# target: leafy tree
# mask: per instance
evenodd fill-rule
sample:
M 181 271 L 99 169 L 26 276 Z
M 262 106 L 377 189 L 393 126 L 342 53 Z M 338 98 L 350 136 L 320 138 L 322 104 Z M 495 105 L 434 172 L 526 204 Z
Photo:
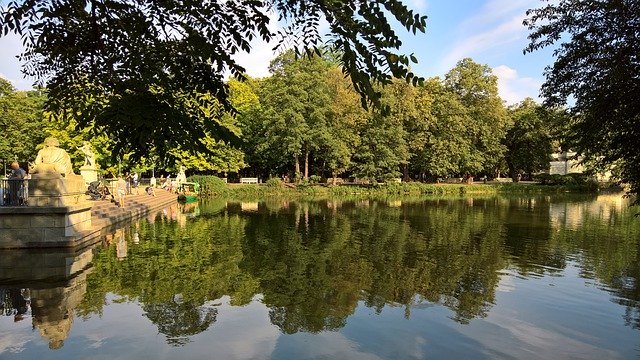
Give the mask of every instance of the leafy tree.
M 273 118 L 271 115 L 274 111 L 270 106 L 264 105 L 264 94 L 269 92 L 272 86 L 268 77 L 264 79 L 252 80 L 243 84 L 250 87 L 256 95 L 255 104 L 252 110 L 242 111 L 239 115 L 239 123 L 243 136 L 242 150 L 244 151 L 249 168 L 242 172 L 252 175 L 258 175 L 264 178 L 289 171 L 288 169 L 293 165 L 293 160 L 286 151 L 283 151 L 282 144 L 276 143 L 275 138 L 271 135 L 273 131 L 272 124 L 269 120 Z
M 379 112 L 374 112 L 360 130 L 361 137 L 360 144 L 354 155 L 354 174 L 358 177 L 372 181 L 385 180 L 400 177 L 400 168 L 408 162 L 409 153 L 405 137 L 406 136 L 400 120 L 391 116 L 386 116 Z
M 338 175 L 350 169 L 353 159 L 354 153 L 360 143 L 360 137 L 357 130 L 363 123 L 367 121 L 369 114 L 360 106 L 357 94 L 351 85 L 344 78 L 338 68 L 331 68 L 327 74 L 327 82 L 331 96 L 331 104 L 329 112 L 327 116 L 327 123 L 329 135 L 326 138 L 319 151 L 321 159 L 325 161 L 333 179 L 334 185 Z
M 633 0 L 599 1 L 577 0 L 561 0 L 527 12 L 528 16 L 524 23 L 533 32 L 529 35 L 530 43 L 524 52 L 530 52 L 559 43 L 555 51 L 556 62 L 545 69 L 546 80 L 541 89 L 547 104 L 559 106 L 570 104 L 570 109 L 574 117 L 568 138 L 571 142 L 572 148 L 588 158 L 597 159 L 603 167 L 618 166 L 622 181 L 630 183 L 632 192 L 637 193 L 640 188 L 640 102 L 640 61 L 638 50 L 640 46 L 640 4 Z
M 498 167 L 499 162 L 503 155 L 505 148 L 501 141 L 510 125 L 502 100 L 498 95 L 497 78 L 492 72 L 489 66 L 476 63 L 469 57 L 458 62 L 456 66 L 445 75 L 445 86 L 456 94 L 463 105 L 467 110 L 469 116 L 465 136 L 471 139 L 472 146 L 465 158 L 461 168 L 462 172 L 472 174 L 482 171 L 492 171 Z
M 43 129 L 44 119 L 42 106 L 46 98 L 40 90 L 31 91 L 27 92 L 23 91 L 16 91 L 10 82 L 4 79 L 0 78 L 0 126 L 3 130 L 4 136 L 0 140 L 0 159 L 4 161 L 13 161 L 15 157 L 20 162 L 33 161 L 36 155 L 36 146 L 44 140 L 45 136 Z
M 509 109 L 510 116 L 512 117 L 514 124 L 507 133 L 504 139 L 504 144 L 507 148 L 505 158 L 509 169 L 510 175 L 514 181 L 518 180 L 517 174 L 524 173 L 532 173 L 549 168 L 550 155 L 552 152 L 552 144 L 550 124 L 549 119 L 552 113 L 534 102 L 532 98 L 528 98 L 516 106 Z
M 393 117 L 402 126 L 404 137 L 407 147 L 408 154 L 410 158 L 402 164 L 402 168 L 405 181 L 409 179 L 409 162 L 411 158 L 415 158 L 417 152 L 425 147 L 428 137 L 428 130 L 431 124 L 432 120 L 430 116 L 430 99 L 419 98 L 426 93 L 420 92 L 416 87 L 401 81 L 395 81 L 383 89 L 383 102 L 389 106 L 390 112 L 389 116 Z
M 414 13 L 399 0 L 350 1 L 340 2 L 312 1 L 250 1 L 204 2 L 190 7 L 177 0 L 160 2 L 148 0 L 135 1 L 111 0 L 73 1 L 20 0 L 6 4 L 0 12 L 0 28 L 3 34 L 14 32 L 21 35 L 25 46 L 21 59 L 25 62 L 23 72 L 46 83 L 50 91 L 48 106 L 50 110 L 71 109 L 82 127 L 95 121 L 96 128 L 111 135 L 120 149 L 116 155 L 132 152 L 134 158 L 139 158 L 155 149 L 161 157 L 178 144 L 187 144 L 206 152 L 206 145 L 192 140 L 203 138 L 208 133 L 218 140 L 232 141 L 238 136 L 193 104 L 206 102 L 217 103 L 229 110 L 228 87 L 224 82 L 225 71 L 243 79 L 244 68 L 233 59 L 239 51 L 251 52 L 250 41 L 258 37 L 267 42 L 277 41 L 276 49 L 294 48 L 299 54 L 319 52 L 322 39 L 319 29 L 322 20 L 327 20 L 330 29 L 329 44 L 341 54 L 340 61 L 345 72 L 351 76 L 355 89 L 377 105 L 378 94 L 371 84 L 378 82 L 385 84 L 394 76 L 418 83 L 419 79 L 408 70 L 410 61 L 417 61 L 414 57 L 396 54 L 402 43 L 388 21 L 389 15 L 413 33 L 425 31 L 426 17 Z M 276 33 L 269 31 L 270 12 L 286 23 L 284 29 Z
M 260 144 L 258 149 L 262 151 L 277 151 L 284 157 L 288 157 L 293 160 L 296 174 L 301 174 L 301 163 L 304 163 L 304 178 L 309 177 L 310 157 L 312 152 L 318 150 L 329 136 L 327 126 L 327 116 L 330 100 L 326 77 L 330 64 L 325 58 L 315 56 L 298 60 L 293 52 L 285 52 L 272 61 L 270 68 L 273 75 L 262 84 L 261 91 L 261 97 L 263 109 L 263 121 L 267 124 L 263 128 L 266 132 L 265 140 Z
M 472 139 L 466 135 L 466 129 L 470 121 L 468 112 L 456 94 L 445 87 L 439 78 L 433 78 L 426 81 L 424 86 L 419 89 L 422 106 L 430 112 L 422 111 L 426 122 L 430 118 L 430 125 L 427 131 L 429 136 L 425 145 L 417 154 L 413 161 L 413 165 L 421 172 L 433 178 L 462 173 L 473 149 Z

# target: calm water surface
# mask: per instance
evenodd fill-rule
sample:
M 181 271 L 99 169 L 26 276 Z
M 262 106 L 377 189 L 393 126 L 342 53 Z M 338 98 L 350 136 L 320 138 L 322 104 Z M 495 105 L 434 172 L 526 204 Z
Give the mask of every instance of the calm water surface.
M 414 199 L 300 202 L 277 200 L 258 202 L 212 201 L 173 207 L 109 233 L 98 246 L 74 251 L 0 252 L 0 358 L 23 359 L 297 359 L 556 358 L 629 359 L 640 357 L 640 219 L 632 216 L 639 211 L 619 196 L 590 197 Z

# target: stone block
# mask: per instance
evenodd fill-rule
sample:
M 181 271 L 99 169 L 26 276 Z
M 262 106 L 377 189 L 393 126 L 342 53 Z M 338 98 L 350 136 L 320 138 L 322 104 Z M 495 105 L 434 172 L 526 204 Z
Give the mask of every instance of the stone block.
M 63 217 L 59 215 L 49 214 L 51 215 L 43 214 L 35 214 L 30 217 L 30 226 L 33 228 L 56 227 L 61 227 L 62 225 L 58 219 Z
M 80 172 L 85 184 L 88 184 L 92 182 L 97 181 L 98 177 L 98 171 L 96 168 L 92 167 L 84 167 L 84 166 L 80 168 Z
M 44 228 L 44 237 L 42 241 L 47 242 L 53 242 L 58 241 L 58 239 L 66 236 L 66 229 L 64 228 Z
M 44 233 L 43 229 L 0 229 L 0 243 L 4 244 L 15 243 L 20 243 L 25 244 L 29 242 L 33 242 L 42 241 L 44 237 Z
M 3 214 L 0 218 L 0 228 L 5 229 L 27 229 L 31 227 L 30 217 L 22 214 Z

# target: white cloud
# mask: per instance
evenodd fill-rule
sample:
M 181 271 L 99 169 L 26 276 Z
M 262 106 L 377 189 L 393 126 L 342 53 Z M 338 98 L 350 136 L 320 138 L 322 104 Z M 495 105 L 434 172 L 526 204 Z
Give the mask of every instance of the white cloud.
M 456 62 L 466 57 L 494 57 L 513 51 L 514 46 L 522 49 L 528 33 L 527 29 L 522 23 L 526 16 L 525 14 L 527 9 L 539 6 L 539 0 L 490 0 L 480 9 L 478 13 L 460 24 L 453 35 L 452 44 L 440 63 L 440 70 L 443 72 L 455 66 Z
M 466 57 L 472 57 L 480 53 L 491 51 L 495 51 L 496 48 L 503 47 L 512 43 L 521 38 L 519 30 L 522 26 L 523 17 L 514 17 L 494 28 L 480 32 L 475 35 L 466 37 L 463 41 L 457 43 L 453 49 L 443 58 L 441 66 L 445 68 L 452 68 L 456 62 Z
M 530 77 L 520 77 L 516 70 L 505 65 L 499 65 L 493 69 L 493 74 L 498 77 L 498 88 L 500 96 L 508 105 L 515 104 L 522 101 L 527 97 L 530 97 L 539 102 L 540 102 L 539 91 L 542 84 L 541 80 Z

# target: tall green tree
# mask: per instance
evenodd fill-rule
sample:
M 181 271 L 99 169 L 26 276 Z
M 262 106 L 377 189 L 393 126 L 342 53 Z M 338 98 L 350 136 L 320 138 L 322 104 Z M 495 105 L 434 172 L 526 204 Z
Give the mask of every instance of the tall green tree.
M 360 130 L 360 144 L 354 155 L 354 174 L 358 177 L 372 181 L 387 180 L 401 176 L 400 170 L 408 161 L 410 155 L 406 141 L 405 131 L 402 126 L 402 122 L 396 117 L 390 116 L 386 116 L 379 112 L 374 112 L 362 126 Z
M 263 83 L 261 89 L 261 96 L 263 108 L 263 121 L 267 124 L 264 128 L 266 132 L 265 140 L 258 149 L 266 151 L 277 151 L 293 160 L 295 174 L 301 174 L 305 178 L 309 177 L 310 159 L 312 153 L 318 150 L 327 140 L 329 136 L 327 125 L 327 115 L 329 110 L 330 98 L 326 77 L 330 64 L 326 59 L 318 56 L 300 59 L 292 52 L 285 52 L 272 61 L 270 69 L 274 75 Z
M 360 106 L 357 94 L 350 83 L 346 80 L 337 67 L 333 67 L 327 74 L 327 82 L 331 96 L 331 104 L 327 119 L 328 135 L 319 150 L 319 156 L 326 164 L 331 174 L 333 183 L 336 184 L 338 175 L 350 169 L 352 165 L 354 153 L 360 144 L 360 138 L 358 130 L 367 120 L 369 113 Z
M 550 119 L 552 112 L 546 110 L 541 106 L 537 104 L 531 98 L 527 98 L 522 102 L 508 110 L 513 121 L 513 125 L 506 134 L 503 144 L 508 148 L 505 154 L 505 159 L 508 166 L 511 178 L 515 181 L 518 181 L 518 174 L 526 173 L 530 174 L 541 170 L 548 169 L 552 149 L 551 126 Z
M 445 77 L 445 86 L 456 94 L 467 110 L 469 116 L 469 120 L 466 125 L 466 136 L 472 140 L 472 148 L 466 157 L 461 170 L 466 173 L 473 174 L 483 171 L 492 172 L 498 167 L 504 153 L 505 148 L 501 141 L 510 125 L 508 116 L 502 100 L 498 94 L 497 79 L 488 65 L 481 65 L 466 57 L 458 63 Z
M 419 88 L 421 102 L 424 109 L 422 113 L 425 118 L 425 122 L 429 123 L 427 140 L 424 146 L 414 157 L 413 166 L 423 174 L 432 179 L 449 175 L 459 174 L 464 172 L 474 149 L 472 137 L 467 136 L 467 127 L 471 121 L 468 111 L 461 101 L 458 95 L 446 87 L 439 78 L 427 79 L 424 86 Z
M 45 135 L 43 128 L 45 119 L 43 115 L 43 105 L 46 98 L 43 92 L 39 90 L 25 92 L 16 90 L 9 81 L 0 78 L 0 128 L 2 128 L 4 136 L 0 137 L 0 160 L 7 161 L 12 161 L 15 159 L 21 162 L 34 161 L 36 154 L 36 146 L 40 144 L 44 139 Z
M 640 75 L 640 2 L 632 0 L 598 1 L 578 0 L 560 0 L 527 12 L 528 16 L 524 23 L 532 31 L 529 37 L 530 43 L 524 52 L 532 52 L 542 48 L 558 44 L 554 54 L 556 58 L 554 64 L 548 66 L 545 72 L 546 80 L 541 89 L 547 104 L 559 106 L 568 105 L 574 117 L 568 138 L 574 150 L 589 158 L 597 160 L 604 168 L 617 165 L 622 181 L 630 183 L 632 192 L 637 193 L 640 188 L 640 126 Z
M 229 109 L 228 88 L 224 81 L 225 71 L 243 79 L 244 68 L 236 62 L 234 55 L 241 51 L 251 52 L 250 42 L 256 37 L 268 42 L 275 42 L 278 50 L 295 49 L 300 54 L 318 52 L 324 39 L 318 31 L 324 20 L 329 24 L 328 44 L 341 54 L 340 61 L 346 74 L 350 74 L 355 87 L 365 98 L 377 105 L 378 95 L 372 83 L 389 83 L 392 77 L 401 77 L 408 81 L 420 81 L 409 70 L 410 61 L 416 62 L 415 57 L 398 54 L 401 43 L 399 36 L 390 26 L 388 16 L 413 33 L 426 31 L 426 17 L 416 14 L 399 0 L 349 1 L 250 1 L 202 2 L 193 7 L 177 0 L 157 1 L 96 0 L 80 1 L 17 0 L 9 3 L 0 10 L 0 30 L 3 35 L 12 32 L 20 35 L 26 47 L 21 57 L 24 62 L 23 72 L 36 78 L 50 89 L 49 110 L 72 109 L 82 127 L 92 122 L 109 134 L 124 152 L 133 152 L 133 157 L 142 157 L 155 147 L 161 157 L 177 143 L 206 151 L 206 145 L 191 140 L 203 138 L 208 131 L 217 140 L 233 141 L 237 137 L 212 117 L 203 122 L 202 113 L 189 106 L 192 101 L 202 102 L 204 94 Z M 271 13 L 285 23 L 283 29 L 274 33 L 269 27 Z
M 418 151 L 424 148 L 429 136 L 428 131 L 432 121 L 430 114 L 430 99 L 421 97 L 429 95 L 424 92 L 420 92 L 417 87 L 400 80 L 397 80 L 383 89 L 383 102 L 389 106 L 390 112 L 388 116 L 393 117 L 402 127 L 403 135 L 407 148 L 409 158 L 402 162 L 402 170 L 405 181 L 409 180 L 409 161 L 415 158 Z

